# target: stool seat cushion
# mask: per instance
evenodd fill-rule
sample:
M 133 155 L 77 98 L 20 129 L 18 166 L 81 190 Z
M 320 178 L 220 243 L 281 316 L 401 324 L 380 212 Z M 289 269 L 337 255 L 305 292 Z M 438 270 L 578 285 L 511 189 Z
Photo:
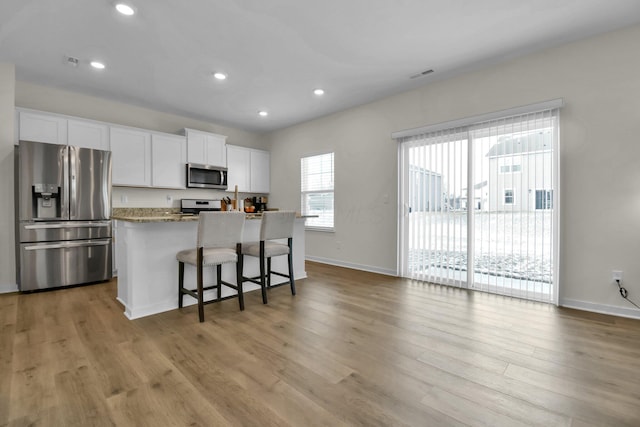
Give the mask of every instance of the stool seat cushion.
M 206 266 L 237 262 L 237 255 L 235 250 L 230 248 L 203 248 L 203 265 Z M 181 262 L 193 265 L 197 265 L 197 249 L 190 249 L 178 252 L 176 256 L 177 260 Z
M 274 242 L 267 241 L 265 244 L 265 258 L 270 258 L 276 256 L 285 255 L 289 254 L 289 249 L 288 245 Z M 248 243 L 242 245 L 242 254 L 256 257 L 260 256 L 260 243 Z

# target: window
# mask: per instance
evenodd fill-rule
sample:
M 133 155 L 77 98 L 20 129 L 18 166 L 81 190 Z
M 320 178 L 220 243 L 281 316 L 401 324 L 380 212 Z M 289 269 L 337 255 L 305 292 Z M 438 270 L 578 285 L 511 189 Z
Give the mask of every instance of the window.
M 334 227 L 334 152 L 325 154 L 306 157 L 301 158 L 301 210 L 303 215 L 313 215 L 318 217 L 306 218 L 306 227 L 311 229 L 332 231 Z
M 553 209 L 553 190 L 535 190 L 535 209 L 539 210 L 544 209 Z
M 515 164 L 513 165 L 502 165 L 499 170 L 501 174 L 510 173 L 521 172 L 522 169 L 520 164 Z
M 513 190 L 505 190 L 504 193 L 504 204 L 513 204 L 514 202 L 514 194 Z

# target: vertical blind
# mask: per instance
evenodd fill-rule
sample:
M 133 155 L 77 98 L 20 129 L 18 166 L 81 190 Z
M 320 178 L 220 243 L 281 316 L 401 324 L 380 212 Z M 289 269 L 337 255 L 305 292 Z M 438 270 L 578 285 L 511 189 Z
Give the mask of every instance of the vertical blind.
M 405 243 L 410 250 L 404 251 L 406 255 L 405 264 L 406 270 L 403 275 L 417 279 L 457 286 L 461 286 L 466 283 L 466 262 L 467 234 L 466 230 L 467 216 L 462 206 L 461 191 L 467 184 L 467 157 L 468 145 L 466 129 L 451 129 L 432 133 L 427 136 L 409 141 L 402 145 L 401 168 L 405 190 L 403 196 L 409 220 L 404 223 L 404 235 Z
M 334 153 L 328 153 L 326 154 L 304 157 L 301 160 L 301 210 L 304 215 L 313 215 L 318 216 L 313 218 L 307 218 L 305 226 L 309 227 L 323 229 L 333 229 L 334 225 Z
M 401 204 L 399 253 L 401 274 L 405 277 L 531 299 L 557 303 L 558 251 L 558 145 L 559 135 L 558 108 L 550 108 L 447 128 L 440 126 L 437 130 L 399 138 L 399 160 Z

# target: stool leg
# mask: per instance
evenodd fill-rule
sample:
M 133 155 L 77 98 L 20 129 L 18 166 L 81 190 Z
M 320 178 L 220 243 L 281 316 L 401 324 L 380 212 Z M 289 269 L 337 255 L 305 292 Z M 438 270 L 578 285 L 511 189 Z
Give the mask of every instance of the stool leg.
M 217 280 L 216 278 L 217 290 L 217 299 L 221 301 L 222 281 L 221 277 L 222 273 L 222 266 L 223 265 L 219 264 L 216 266 Z
M 237 246 L 237 252 L 238 260 L 236 264 L 236 283 L 238 295 L 240 311 L 244 310 L 243 282 L 242 278 L 243 268 L 243 256 L 241 253 L 241 247 L 239 243 Z
M 265 282 L 265 253 L 264 248 L 265 242 L 260 240 L 260 252 L 259 256 L 260 266 L 260 282 L 262 294 L 263 304 L 267 304 L 267 298 Z
M 270 288 L 271 286 L 271 257 L 270 257 L 268 258 L 267 259 L 267 273 L 266 277 L 267 283 L 267 287 Z
M 288 265 L 289 275 L 291 290 L 292 295 L 296 295 L 295 283 L 294 279 L 293 264 L 292 256 L 293 252 L 292 245 L 292 238 L 289 238 L 288 241 L 289 250 L 288 259 Z
M 183 307 L 183 298 L 184 294 L 182 290 L 183 288 L 184 290 L 184 263 L 182 262 L 178 262 L 179 266 L 178 273 L 178 282 L 179 302 L 178 300 L 179 305 L 179 309 Z
M 203 248 L 198 248 L 197 259 L 197 283 L 198 305 L 198 313 L 200 322 L 204 322 L 204 312 L 203 289 Z

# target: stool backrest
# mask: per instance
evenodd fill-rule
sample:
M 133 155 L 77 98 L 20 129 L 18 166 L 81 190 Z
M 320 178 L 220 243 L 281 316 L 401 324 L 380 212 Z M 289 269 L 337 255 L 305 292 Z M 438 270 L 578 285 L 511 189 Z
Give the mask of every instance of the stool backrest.
M 262 218 L 260 234 L 260 241 L 285 238 L 289 238 L 293 236 L 293 232 L 294 222 L 296 214 L 295 211 L 267 211 L 262 214 Z
M 197 247 L 218 248 L 235 248 L 237 243 L 242 242 L 242 238 L 245 216 L 245 212 L 200 212 L 198 226 Z

